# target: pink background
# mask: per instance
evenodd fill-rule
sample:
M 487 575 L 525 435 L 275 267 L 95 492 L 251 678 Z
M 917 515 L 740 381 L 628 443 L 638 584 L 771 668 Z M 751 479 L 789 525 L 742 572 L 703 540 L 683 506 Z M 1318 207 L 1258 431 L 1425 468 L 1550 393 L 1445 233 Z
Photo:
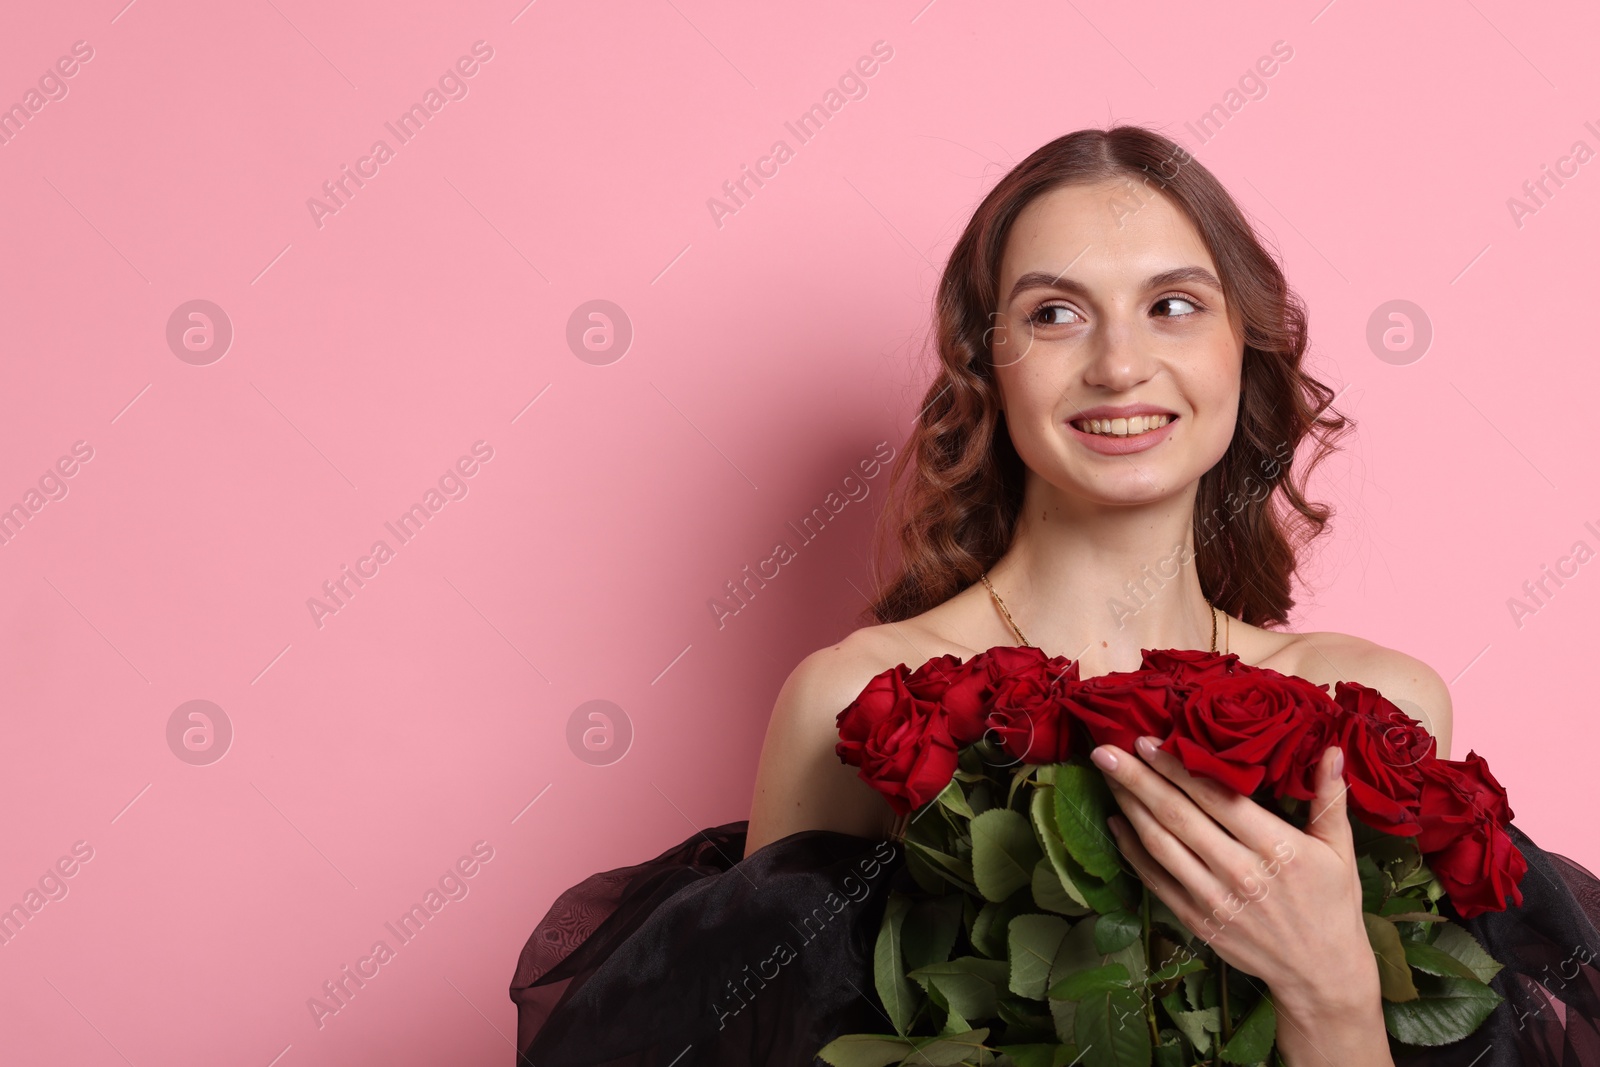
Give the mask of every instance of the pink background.
M 1600 20 L 1578 4 L 1536 16 L 1506 0 L 1450 8 L 1359 2 L 1233 5 L 1226 19 L 1180 3 L 751 5 L 707 2 L 351 5 L 116 1 L 27 5 L 0 36 L 0 104 L 19 100 L 81 39 L 94 53 L 0 150 L 3 213 L 0 507 L 64 486 L 0 547 L 2 904 L 18 902 L 77 841 L 94 854 L 0 951 L 7 1063 L 316 1065 L 511 1062 L 515 1015 L 506 993 L 520 944 L 559 891 L 592 872 L 651 857 L 698 828 L 746 817 L 759 742 L 778 686 L 796 660 L 850 630 L 867 586 L 866 539 L 886 474 L 721 629 L 707 604 L 885 441 L 900 448 L 926 376 L 930 297 L 950 243 L 1003 169 L 1063 132 L 1123 120 L 1162 127 L 1220 177 L 1280 253 L 1311 310 L 1316 364 L 1360 428 L 1314 487 L 1340 509 L 1294 628 L 1351 631 L 1422 657 L 1453 683 L 1456 756 L 1476 748 L 1510 788 L 1519 824 L 1543 845 L 1600 867 L 1589 809 L 1599 562 L 1589 562 L 1519 627 L 1506 602 L 1581 539 L 1600 550 L 1600 495 L 1589 405 L 1599 386 L 1591 309 L 1600 163 L 1588 162 L 1519 226 L 1506 202 L 1580 141 L 1600 150 L 1600 83 L 1590 53 Z M 493 850 L 453 900 L 320 1029 L 308 1004 L 476 844 Z M 430 522 L 319 628 L 306 602 L 356 561 L 479 440 L 493 452 Z M 635 733 L 625 759 L 596 767 L 568 747 L 568 720 L 595 698 L 619 705 Z M 188 700 L 212 701 L 234 730 L 224 759 L 195 766 L 169 748 L 168 721 Z M 1379 359 L 1366 339 L 1374 309 L 1399 298 L 1419 305 L 1434 329 L 1428 351 Z M 384 129 L 481 39 L 494 52 L 408 144 Z M 785 129 L 880 40 L 894 51 L 809 144 Z M 617 304 L 634 330 L 630 346 L 580 360 L 566 339 L 573 312 L 597 298 Z M 169 318 L 197 298 L 221 307 L 232 342 L 180 360 L 167 340 Z M 795 155 L 720 227 L 706 202 L 782 138 Z M 1294 51 L 1205 142 L 1190 127 L 1279 41 Z M 336 213 L 315 221 L 306 203 L 384 137 L 396 151 Z M 57 482 L 45 476 L 81 440 L 93 456 Z

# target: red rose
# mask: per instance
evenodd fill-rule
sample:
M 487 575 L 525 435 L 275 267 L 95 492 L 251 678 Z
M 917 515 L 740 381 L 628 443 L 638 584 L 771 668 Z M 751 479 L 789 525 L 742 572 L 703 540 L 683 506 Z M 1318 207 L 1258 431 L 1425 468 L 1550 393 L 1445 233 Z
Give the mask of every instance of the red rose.
M 1469 919 L 1486 912 L 1506 910 L 1505 896 L 1511 895 L 1513 906 L 1520 906 L 1523 899 L 1519 884 L 1527 870 L 1526 859 L 1517 848 L 1506 830 L 1492 822 L 1482 822 L 1439 853 L 1424 855 L 1427 865 L 1446 890 L 1452 904 L 1463 919 Z
M 1239 662 L 1238 654 L 1187 650 L 1168 649 L 1164 650 L 1141 650 L 1143 668 L 1166 674 L 1179 683 L 1187 684 L 1207 681 L 1220 677 L 1249 672 L 1257 669 Z
M 1142 669 L 1130 672 L 1113 672 L 1078 682 L 1067 689 L 1068 707 L 1071 715 L 1085 724 L 1094 745 L 1111 744 L 1133 753 L 1136 739 L 1146 735 L 1164 738 L 1171 732 L 1174 712 L 1188 690 L 1178 686 L 1169 675 L 1152 670 Z
M 1051 763 L 1065 761 L 1070 753 L 1071 723 L 1064 706 L 1063 692 L 1077 680 L 1077 664 L 1063 657 L 1047 657 L 1037 647 L 996 647 L 984 652 L 991 678 L 987 694 L 987 727 L 996 733 L 1003 750 L 1015 759 L 1030 763 Z
M 1465 761 L 1432 758 L 1422 761 L 1418 767 L 1421 779 L 1418 847 L 1424 854 L 1441 851 L 1485 821 L 1502 827 L 1513 819 L 1506 792 L 1489 771 L 1487 763 L 1470 750 Z
M 1276 766 L 1285 762 L 1289 752 L 1297 751 L 1304 734 L 1317 728 L 1318 717 L 1329 713 L 1330 700 L 1323 689 L 1297 677 L 1286 676 L 1267 668 L 1254 668 L 1244 673 L 1217 676 L 1192 688 L 1174 716 L 1174 731 L 1159 747 L 1177 756 L 1190 773 L 1220 781 L 1244 795 L 1251 795 L 1265 779 L 1269 763 Z
M 1436 756 L 1436 743 L 1429 731 L 1377 690 L 1359 683 L 1340 681 L 1335 685 L 1335 701 L 1349 713 L 1366 716 L 1383 724 L 1386 732 L 1390 735 L 1388 743 L 1392 749 L 1406 754 L 1402 758 L 1411 765 L 1420 764 L 1424 759 Z
M 1322 687 L 1313 687 L 1319 695 L 1302 724 L 1302 729 L 1292 738 L 1285 740 L 1268 760 L 1264 780 L 1277 798 L 1288 796 L 1304 801 L 1311 801 L 1316 795 L 1316 767 L 1326 749 L 1338 742 L 1338 708 Z
M 1421 782 L 1420 764 L 1431 757 L 1434 741 L 1422 726 L 1374 690 L 1359 684 L 1337 682 L 1335 698 L 1340 707 L 1337 736 L 1344 755 L 1349 805 L 1366 826 L 1398 836 L 1415 836 L 1421 829 L 1418 819 Z
M 957 746 L 950 733 L 944 710 L 935 702 L 916 699 L 908 688 L 904 663 L 874 677 L 856 699 L 837 716 L 840 739 L 835 748 L 841 762 L 860 767 L 859 777 L 881 793 L 898 814 L 909 814 L 936 796 L 950 783 L 957 766 Z
M 939 704 L 944 709 L 951 735 L 957 746 L 962 747 L 978 740 L 985 731 L 986 700 L 990 679 L 990 669 L 981 656 L 974 656 L 965 663 L 955 656 L 946 654 L 929 660 L 910 674 L 905 685 L 915 699 Z

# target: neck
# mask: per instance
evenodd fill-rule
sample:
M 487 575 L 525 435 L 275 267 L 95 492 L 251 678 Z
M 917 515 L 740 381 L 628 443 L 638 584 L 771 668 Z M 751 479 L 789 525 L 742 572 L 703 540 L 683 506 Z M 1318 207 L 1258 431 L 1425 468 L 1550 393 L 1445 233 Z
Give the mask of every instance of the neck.
M 1079 659 L 1081 677 L 1138 668 L 1141 649 L 1209 649 L 1212 620 L 1195 570 L 1192 517 L 1196 488 L 1146 505 L 1104 506 L 1065 496 L 1031 477 L 1011 548 L 989 571 L 990 580 L 1028 640 L 1048 654 Z M 994 623 L 1014 641 L 1000 613 L 994 610 Z M 1219 628 L 1216 647 L 1223 649 L 1223 635 Z

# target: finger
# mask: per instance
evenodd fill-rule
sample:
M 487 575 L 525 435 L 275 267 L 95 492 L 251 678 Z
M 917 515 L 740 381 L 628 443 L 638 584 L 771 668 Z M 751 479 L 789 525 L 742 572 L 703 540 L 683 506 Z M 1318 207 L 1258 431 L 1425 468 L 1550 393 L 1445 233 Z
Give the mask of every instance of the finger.
M 1194 906 L 1193 898 L 1181 883 L 1146 850 L 1138 835 L 1129 824 L 1125 816 L 1113 815 L 1108 821 L 1117 845 L 1143 884 L 1177 914 L 1181 916 Z
M 1330 746 L 1324 752 L 1317 769 L 1317 787 L 1305 833 L 1321 840 L 1347 859 L 1354 857 L 1353 832 L 1346 814 L 1348 785 L 1343 776 L 1343 754 L 1339 746 Z
M 1223 900 L 1233 891 L 1205 861 L 1164 825 L 1144 802 L 1130 792 L 1113 784 L 1112 789 L 1127 821 L 1133 829 L 1137 847 L 1182 887 L 1184 898 L 1194 902 L 1198 911 L 1208 910 L 1200 902 Z M 1179 795 L 1179 801 L 1190 803 Z M 1196 808 L 1194 814 L 1204 816 Z
M 1144 762 L 1113 746 L 1101 745 L 1091 753 L 1091 758 L 1103 771 L 1114 792 L 1119 787 L 1140 801 L 1156 825 L 1167 835 L 1172 837 L 1218 877 L 1229 882 L 1246 876 L 1256 863 L 1258 854 L 1231 835 L 1182 790 Z M 1133 822 L 1148 846 L 1154 847 L 1155 839 L 1136 818 Z M 1185 873 L 1167 862 L 1168 867 L 1182 879 Z M 1108 768 L 1106 754 L 1120 755 Z M 1157 858 L 1166 863 L 1168 857 L 1156 851 Z
M 1248 797 L 1242 795 L 1220 782 L 1191 774 L 1178 757 L 1159 748 L 1159 739 L 1145 737 L 1136 743 L 1139 754 L 1149 765 L 1180 789 L 1246 848 L 1257 856 L 1269 855 L 1285 836 L 1286 822 Z

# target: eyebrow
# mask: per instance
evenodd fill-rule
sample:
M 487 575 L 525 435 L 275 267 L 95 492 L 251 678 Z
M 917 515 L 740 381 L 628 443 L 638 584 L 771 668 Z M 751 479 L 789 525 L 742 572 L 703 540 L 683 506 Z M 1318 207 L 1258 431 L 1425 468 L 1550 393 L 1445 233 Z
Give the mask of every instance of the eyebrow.
M 1078 281 L 1045 271 L 1033 271 L 1018 277 L 1005 302 L 1010 305 L 1022 292 L 1037 288 L 1051 288 L 1087 297 L 1089 293 L 1087 286 Z M 1145 280 L 1144 287 L 1150 289 L 1185 283 L 1197 283 L 1211 287 L 1219 292 L 1223 291 L 1222 283 L 1209 271 L 1199 266 L 1186 266 L 1158 273 Z

